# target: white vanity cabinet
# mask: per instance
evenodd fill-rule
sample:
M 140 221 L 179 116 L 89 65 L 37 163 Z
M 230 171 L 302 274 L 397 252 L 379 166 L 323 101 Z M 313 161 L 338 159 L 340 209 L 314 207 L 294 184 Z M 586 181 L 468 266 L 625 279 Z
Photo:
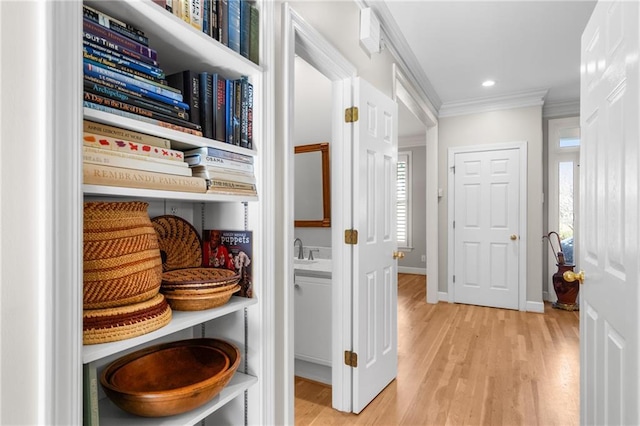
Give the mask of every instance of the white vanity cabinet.
M 325 383 L 331 383 L 331 363 L 332 359 L 331 350 L 332 345 L 331 332 L 331 302 L 332 284 L 330 272 L 321 272 L 296 269 L 294 273 L 294 316 L 295 322 L 294 326 L 296 375 Z

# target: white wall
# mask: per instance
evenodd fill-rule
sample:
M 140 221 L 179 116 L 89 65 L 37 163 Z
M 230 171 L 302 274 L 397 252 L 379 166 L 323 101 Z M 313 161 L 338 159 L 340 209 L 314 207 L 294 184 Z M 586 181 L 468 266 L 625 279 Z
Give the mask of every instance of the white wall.
M 527 232 L 528 237 L 527 248 L 527 302 L 542 302 L 542 285 L 543 281 L 542 268 L 542 253 L 541 240 L 543 232 L 543 162 L 542 106 L 528 107 L 451 117 L 439 118 L 439 187 L 444 189 L 444 194 L 439 203 L 439 248 L 439 270 L 448 272 L 440 274 L 438 288 L 440 292 L 447 292 L 447 279 L 451 272 L 447 271 L 448 223 L 447 179 L 448 173 L 447 159 L 449 148 L 454 147 L 522 141 L 528 141 L 528 184 L 527 215 L 528 219 Z

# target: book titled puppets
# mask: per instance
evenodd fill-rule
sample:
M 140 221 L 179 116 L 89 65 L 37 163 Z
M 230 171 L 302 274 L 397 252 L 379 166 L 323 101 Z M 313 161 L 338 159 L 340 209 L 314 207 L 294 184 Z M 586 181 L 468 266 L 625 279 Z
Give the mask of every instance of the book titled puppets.
M 252 276 L 252 231 L 216 230 L 204 230 L 203 235 L 203 266 L 210 267 L 223 268 L 233 270 L 241 276 L 240 282 L 241 290 L 237 295 L 250 298 L 253 297 Z

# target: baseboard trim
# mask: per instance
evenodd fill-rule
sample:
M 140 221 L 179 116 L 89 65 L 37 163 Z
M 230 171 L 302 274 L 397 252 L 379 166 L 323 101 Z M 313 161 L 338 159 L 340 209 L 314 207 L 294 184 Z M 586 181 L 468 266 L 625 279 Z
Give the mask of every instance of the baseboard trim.
M 527 301 L 526 304 L 526 311 L 529 312 L 544 313 L 544 304 L 543 302 L 539 302 Z
M 427 275 L 426 272 L 426 268 L 406 267 L 398 266 L 398 273 L 412 274 L 421 275 Z
M 446 292 L 438 292 L 438 299 L 439 301 L 443 301 L 448 302 L 448 293 Z

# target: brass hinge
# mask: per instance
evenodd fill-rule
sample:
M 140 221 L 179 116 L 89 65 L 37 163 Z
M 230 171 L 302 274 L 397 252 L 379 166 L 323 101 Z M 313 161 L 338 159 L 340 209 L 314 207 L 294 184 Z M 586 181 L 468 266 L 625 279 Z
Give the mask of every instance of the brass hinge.
M 357 245 L 358 243 L 358 231 L 354 229 L 348 229 L 346 230 L 345 231 L 345 244 Z
M 350 366 L 355 368 L 358 366 L 357 359 L 357 353 L 350 351 L 346 351 L 344 352 L 345 360 L 345 365 Z
M 358 111 L 358 107 L 352 107 L 345 109 L 345 122 L 348 123 L 357 122 L 359 117 Z

